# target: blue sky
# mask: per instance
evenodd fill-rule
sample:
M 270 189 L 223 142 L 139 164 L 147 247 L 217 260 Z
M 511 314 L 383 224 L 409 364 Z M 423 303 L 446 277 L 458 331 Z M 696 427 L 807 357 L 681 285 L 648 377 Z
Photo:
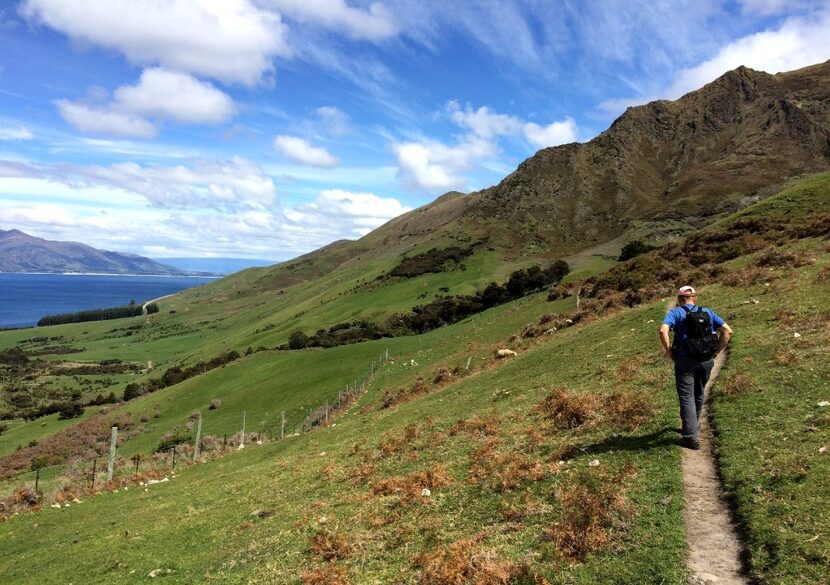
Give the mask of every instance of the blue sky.
M 424 204 L 449 190 L 474 191 L 496 183 L 540 148 L 593 138 L 628 106 L 662 98 L 674 99 L 741 64 L 775 73 L 830 59 L 830 1 L 764 0 L 709 1 L 379 0 L 1 0 L 0 5 L 0 229 L 19 229 L 45 238 L 80 241 L 103 248 L 159 257 L 190 256 L 286 259 L 342 238 L 356 238 L 401 213 Z

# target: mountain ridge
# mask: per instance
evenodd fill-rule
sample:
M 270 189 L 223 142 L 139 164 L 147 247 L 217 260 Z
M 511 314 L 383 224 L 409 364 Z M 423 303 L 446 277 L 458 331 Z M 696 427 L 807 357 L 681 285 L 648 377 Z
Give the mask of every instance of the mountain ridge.
M 0 230 L 0 272 L 19 273 L 25 272 L 123 274 L 183 276 L 195 275 L 194 272 L 180 270 L 171 266 L 157 262 L 139 255 L 97 249 L 82 243 L 48 240 L 32 236 L 17 229 Z
M 589 141 L 545 148 L 532 155 L 496 185 L 468 194 L 448 193 L 423 206 L 391 220 L 358 240 L 337 242 L 266 271 L 279 282 L 295 282 L 315 277 L 322 266 L 331 271 L 355 258 L 390 253 L 405 254 L 419 246 L 423 248 L 460 239 L 485 242 L 506 257 L 564 257 L 625 236 L 627 232 L 642 222 L 660 233 L 663 225 L 681 221 L 700 228 L 727 213 L 779 191 L 789 179 L 830 169 L 830 61 L 774 75 L 741 66 L 676 100 L 659 100 L 628 108 L 608 129 Z

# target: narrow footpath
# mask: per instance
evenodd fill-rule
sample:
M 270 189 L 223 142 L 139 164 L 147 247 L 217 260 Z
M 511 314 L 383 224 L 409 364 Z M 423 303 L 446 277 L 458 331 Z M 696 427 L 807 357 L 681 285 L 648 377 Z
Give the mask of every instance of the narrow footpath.
M 709 398 L 711 389 L 726 359 L 725 351 L 717 357 L 708 383 L 705 389 L 706 399 L 700 422 L 700 451 L 682 450 L 682 469 L 684 488 L 684 520 L 688 551 L 687 565 L 691 573 L 690 585 L 745 585 L 749 583 L 742 571 L 742 546 L 733 522 L 731 514 L 725 501 L 713 454 L 713 439 L 709 419 Z

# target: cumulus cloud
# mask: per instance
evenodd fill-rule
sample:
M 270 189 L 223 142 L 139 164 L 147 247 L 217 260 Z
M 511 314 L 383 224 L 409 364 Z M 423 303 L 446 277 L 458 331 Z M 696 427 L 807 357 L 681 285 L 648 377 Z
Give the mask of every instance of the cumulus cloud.
M 626 107 L 642 104 L 655 99 L 676 99 L 688 92 L 697 89 L 728 71 L 743 65 L 753 69 L 774 73 L 796 69 L 830 59 L 830 46 L 826 41 L 830 31 L 830 9 L 808 17 L 794 17 L 786 19 L 779 27 L 746 36 L 724 45 L 711 57 L 692 67 L 681 69 L 674 74 L 672 82 L 665 87 L 653 93 L 627 98 L 616 98 L 602 101 L 597 107 L 598 111 L 609 116 L 619 115 Z M 761 9 L 763 4 L 771 11 L 777 6 L 777 2 L 756 2 L 756 8 Z
M 452 147 L 438 141 L 406 142 L 395 145 L 394 149 L 399 165 L 398 176 L 408 188 L 430 191 L 456 189 L 462 189 L 467 181 L 462 173 L 469 170 L 474 163 L 496 155 L 497 149 L 491 141 L 476 136 L 468 136 Z
M 395 199 L 370 193 L 331 189 L 320 191 L 313 201 L 289 206 L 209 206 L 181 208 L 142 205 L 146 197 L 128 196 L 139 176 L 150 176 L 152 181 L 172 181 L 174 190 L 181 191 L 181 185 L 193 179 L 194 174 L 212 173 L 206 165 L 192 168 L 143 169 L 114 167 L 84 169 L 43 165 L 39 168 L 24 164 L 0 162 L 0 193 L 27 193 L 27 203 L 10 202 L 0 206 L 0 229 L 15 227 L 30 233 L 53 239 L 81 241 L 101 248 L 128 251 L 149 255 L 173 255 L 288 258 L 310 251 L 335 240 L 358 237 L 410 209 Z M 229 180 L 216 166 L 212 178 L 204 182 L 233 184 L 236 190 L 252 189 L 238 186 L 244 179 Z M 100 202 L 119 201 L 119 205 L 100 212 Z M 253 180 L 253 191 L 268 193 L 271 189 Z M 193 191 L 209 191 L 204 183 L 191 183 Z M 51 203 L 57 196 L 66 202 L 59 205 Z
M 491 139 L 501 136 L 520 135 L 535 147 L 542 148 L 572 142 L 576 140 L 578 129 L 574 120 L 568 117 L 561 121 L 554 122 L 546 126 L 542 126 L 532 122 L 526 122 L 515 116 L 495 112 L 485 105 L 474 110 L 469 103 L 462 109 L 457 101 L 449 101 L 446 109 L 449 116 L 459 126 L 470 130 L 477 136 L 486 139 Z
M 260 209 L 273 203 L 276 196 L 276 189 L 272 181 L 257 164 L 238 157 L 225 161 L 204 161 L 191 166 L 180 165 L 170 166 L 143 166 L 132 162 L 115 164 L 108 166 L 74 167 L 70 169 L 83 180 L 98 182 L 143 195 L 151 205 L 166 208 L 205 208 L 234 210 L 243 209 Z
M 184 123 L 211 124 L 224 122 L 235 114 L 236 109 L 231 98 L 210 84 L 196 79 L 189 75 L 160 68 L 146 69 L 137 84 L 121 86 L 115 90 L 113 100 L 108 103 L 88 103 L 57 99 L 56 104 L 65 121 L 80 131 L 130 137 L 151 138 L 157 135 L 158 129 L 153 121 L 170 120 Z
M 96 133 L 122 137 L 151 138 L 155 137 L 158 132 L 156 126 L 149 121 L 133 114 L 118 111 L 105 107 L 74 102 L 67 100 L 56 100 L 56 105 L 61 116 L 66 122 L 79 131 L 87 133 Z
M 339 160 L 328 152 L 325 148 L 312 146 L 307 140 L 294 136 L 280 135 L 274 138 L 274 146 L 278 151 L 291 160 L 298 163 L 310 166 L 325 168 L 331 168 L 335 167 L 339 164 Z
M 273 6 L 287 17 L 302 23 L 307 23 L 342 32 L 351 38 L 377 41 L 396 36 L 399 31 L 398 25 L 390 11 L 380 2 L 371 3 L 366 11 L 348 5 L 344 0 L 266 0 L 269 6 Z
M 285 39 L 286 30 L 278 13 L 260 8 L 257 3 L 246 0 L 224 0 L 220 2 L 206 2 L 199 0 L 86 0 L 82 2 L 62 0 L 25 0 L 18 11 L 28 20 L 45 25 L 78 41 L 119 51 L 132 62 L 141 65 L 161 65 L 170 69 L 211 77 L 226 82 L 235 82 L 252 85 L 260 81 L 263 75 L 271 71 L 273 56 L 290 56 L 291 52 Z
M 123 193 L 139 195 L 152 207 L 167 209 L 210 209 L 228 211 L 260 210 L 270 207 L 275 201 L 277 193 L 272 179 L 256 164 L 239 157 L 224 161 L 200 161 L 190 165 L 163 166 L 159 165 L 140 165 L 134 162 L 119 163 L 107 166 L 97 165 L 41 164 L 0 161 L 0 178 L 22 178 L 43 179 L 70 187 L 82 197 L 85 190 L 103 187 Z
M 552 123 L 546 126 L 541 126 L 535 123 L 527 123 L 522 126 L 522 131 L 527 140 L 536 146 L 542 148 L 564 144 L 576 141 L 577 135 L 577 126 L 575 122 L 572 118 L 566 118 L 565 120 Z
M 16 127 L 0 127 L 0 141 L 22 141 L 34 139 L 34 134 L 26 126 L 20 126 Z
M 230 97 L 210 84 L 198 80 L 189 75 L 158 68 L 144 70 L 138 84 L 133 86 L 123 86 L 114 91 L 114 103 L 118 109 L 161 119 L 169 119 L 189 123 L 215 123 L 224 122 L 234 115 L 235 107 Z
M 498 139 L 502 137 L 519 137 L 535 148 L 542 148 L 575 141 L 578 131 L 575 121 L 569 118 L 543 126 L 533 122 L 527 122 L 516 116 L 498 113 L 485 105 L 475 109 L 468 103 L 463 109 L 457 101 L 449 101 L 445 109 L 446 114 L 457 126 L 465 130 L 466 134 L 460 137 L 455 145 L 448 145 L 436 140 L 411 141 L 395 144 L 394 149 L 399 165 L 398 176 L 408 188 L 429 191 L 464 188 L 467 181 L 464 174 L 478 164 L 483 164 L 499 154 Z
M 395 199 L 380 197 L 372 193 L 362 192 L 351 192 L 338 189 L 329 189 L 321 192 L 313 202 L 296 206 L 286 210 L 285 214 L 288 219 L 299 226 L 317 227 L 329 225 L 333 227 L 337 225 L 336 231 L 354 236 L 362 236 L 391 219 L 411 210 Z

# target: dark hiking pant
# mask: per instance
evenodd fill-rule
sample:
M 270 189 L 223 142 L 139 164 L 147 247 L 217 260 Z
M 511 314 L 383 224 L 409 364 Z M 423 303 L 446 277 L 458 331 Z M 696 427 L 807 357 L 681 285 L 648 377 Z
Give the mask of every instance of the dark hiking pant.
M 680 356 L 675 359 L 675 378 L 680 407 L 680 415 L 682 423 L 681 435 L 685 438 L 698 440 L 698 423 L 704 400 L 704 389 L 710 375 L 714 362 L 712 358 L 704 361 L 690 357 Z

